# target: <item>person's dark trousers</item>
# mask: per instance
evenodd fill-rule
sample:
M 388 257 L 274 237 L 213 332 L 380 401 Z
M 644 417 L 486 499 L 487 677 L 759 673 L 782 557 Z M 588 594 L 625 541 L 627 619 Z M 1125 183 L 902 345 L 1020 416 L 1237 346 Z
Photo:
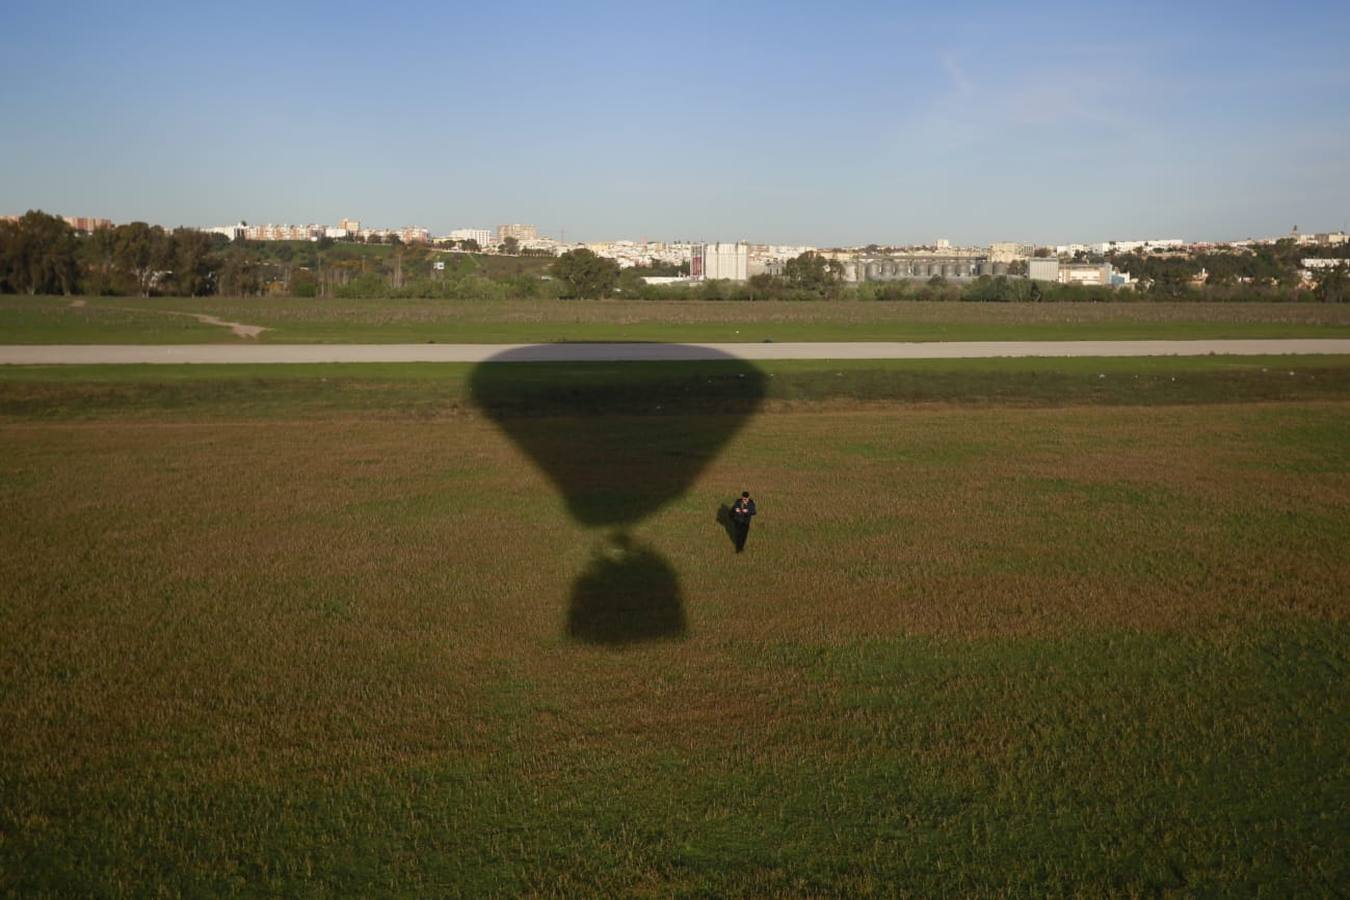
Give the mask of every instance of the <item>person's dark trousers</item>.
M 748 518 L 744 520 L 738 520 L 734 522 L 735 532 L 735 545 L 737 554 L 742 552 L 747 539 L 750 526 L 750 522 Z

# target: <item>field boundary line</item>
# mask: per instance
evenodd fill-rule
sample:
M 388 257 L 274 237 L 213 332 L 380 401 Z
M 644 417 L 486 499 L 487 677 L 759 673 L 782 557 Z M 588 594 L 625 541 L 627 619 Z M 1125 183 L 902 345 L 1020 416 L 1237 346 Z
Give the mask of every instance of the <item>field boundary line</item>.
M 512 362 L 586 362 L 693 361 L 725 359 L 729 356 L 745 360 L 841 360 L 1203 356 L 1210 355 L 1307 355 L 1350 354 L 1350 339 L 1333 338 L 1282 339 L 906 342 L 663 343 L 446 344 L 54 345 L 0 345 L 0 364 L 17 365 L 110 364 L 195 364 L 487 362 L 499 354 L 512 352 Z

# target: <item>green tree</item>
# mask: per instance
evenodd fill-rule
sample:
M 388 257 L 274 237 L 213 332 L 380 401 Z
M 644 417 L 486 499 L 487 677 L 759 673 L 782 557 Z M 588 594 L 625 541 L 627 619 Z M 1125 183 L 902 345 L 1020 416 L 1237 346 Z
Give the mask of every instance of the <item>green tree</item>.
M 1350 268 L 1343 264 L 1338 266 L 1318 269 L 1314 276 L 1314 284 L 1313 293 L 1321 302 L 1345 302 L 1350 301 Z
M 85 286 L 86 292 L 102 295 L 107 295 L 123 293 L 130 289 L 116 266 L 116 230 L 109 227 L 95 231 L 84 244 L 83 248 L 86 267 Z
M 194 229 L 179 228 L 175 231 L 168 242 L 171 248 L 174 293 L 186 296 L 204 296 L 213 292 L 215 275 L 211 258 L 212 242 L 210 236 Z
M 8 221 L 0 221 L 0 293 L 13 293 L 19 290 L 16 274 L 17 266 L 19 233 L 17 223 Z
M 1237 281 L 1239 265 L 1237 260 L 1229 255 L 1216 255 L 1203 256 L 1199 258 L 1202 270 L 1205 274 L 1205 284 L 1213 286 L 1233 286 Z
M 258 294 L 261 288 L 261 282 L 256 264 L 250 259 L 247 247 L 234 246 L 226 253 L 221 266 L 219 276 L 219 293 L 233 296 L 246 296 Z
M 1004 275 L 994 276 L 982 275 L 964 287 L 960 295 L 962 300 L 992 302 L 1019 302 L 1031 299 L 1031 288 L 1036 284 L 1026 279 L 1018 278 L 1011 279 Z
M 316 296 L 318 292 L 318 281 L 311 270 L 300 268 L 292 271 L 288 286 L 291 295 L 297 297 L 311 298 Z
M 617 291 L 629 299 L 640 297 L 647 285 L 643 277 L 647 270 L 634 267 L 621 270 L 617 283 Z
M 552 265 L 551 272 L 564 286 L 563 296 L 567 298 L 600 298 L 608 296 L 619 282 L 619 264 L 614 260 L 600 257 L 587 249 L 581 248 L 563 253 Z
M 812 251 L 808 251 L 787 262 L 784 267 L 784 277 L 791 286 L 824 295 L 834 290 L 842 278 L 843 270 L 842 264 Z
M 460 246 L 464 251 L 475 253 L 481 252 L 482 248 L 476 239 L 467 239 L 460 242 Z
M 62 218 L 31 209 L 14 223 L 6 223 L 0 243 L 0 289 L 30 294 L 47 293 L 71 294 L 77 290 L 80 268 L 77 253 L 78 248 L 74 231 Z
M 519 251 L 519 240 L 513 236 L 508 236 L 502 241 L 501 248 L 502 252 L 509 255 L 516 255 Z
M 114 238 L 114 260 L 116 267 L 133 281 L 139 294 L 148 297 L 152 288 L 157 264 L 163 264 L 166 255 L 164 251 L 165 234 L 162 228 L 142 222 L 134 222 L 116 227 Z
M 782 295 L 782 280 L 768 273 L 759 273 L 748 278 L 747 285 L 747 292 L 750 300 L 755 300 L 773 299 Z

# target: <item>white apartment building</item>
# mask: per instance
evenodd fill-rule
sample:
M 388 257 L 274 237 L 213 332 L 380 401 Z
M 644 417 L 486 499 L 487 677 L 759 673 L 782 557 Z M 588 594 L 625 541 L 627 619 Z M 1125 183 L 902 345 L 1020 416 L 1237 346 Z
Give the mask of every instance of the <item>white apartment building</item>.
M 1108 241 L 1093 246 L 1097 253 L 1105 254 L 1113 252 L 1126 253 L 1153 250 L 1183 248 L 1185 244 L 1183 239 L 1155 239 L 1116 241 Z
M 281 224 L 277 225 L 269 223 L 264 225 L 245 225 L 243 237 L 248 240 L 263 241 L 292 241 L 315 240 L 325 235 L 326 229 L 316 224 L 300 225 Z
M 728 243 L 722 242 L 709 244 L 694 244 L 692 251 L 690 277 L 696 280 L 707 280 L 722 279 L 734 281 L 746 281 L 749 276 L 749 245 L 744 242 Z
M 202 229 L 205 233 L 212 234 L 220 234 L 232 241 L 244 239 L 247 227 L 243 222 L 229 226 L 215 226 Z
M 406 226 L 398 229 L 364 229 L 357 234 L 361 239 L 369 241 L 373 237 L 386 242 L 396 236 L 403 244 L 420 243 L 428 243 L 430 239 L 428 229 L 417 226 Z
M 622 268 L 647 266 L 654 262 L 678 265 L 690 261 L 690 245 L 685 242 L 664 242 L 621 240 L 589 242 L 576 245 L 588 249 L 597 255 L 616 260 Z M 523 246 L 545 245 L 556 253 L 560 253 L 570 248 L 559 243 L 541 239 Z
M 472 240 L 476 241 L 480 248 L 485 248 L 494 243 L 492 230 L 482 228 L 459 228 L 451 231 L 447 236 L 449 240 L 460 241 Z

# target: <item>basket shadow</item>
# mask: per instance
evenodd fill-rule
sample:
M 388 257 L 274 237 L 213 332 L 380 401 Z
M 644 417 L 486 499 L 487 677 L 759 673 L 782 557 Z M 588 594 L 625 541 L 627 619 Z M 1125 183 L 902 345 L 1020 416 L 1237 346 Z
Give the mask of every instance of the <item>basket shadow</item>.
M 625 536 L 619 536 L 613 545 L 595 556 L 573 585 L 568 615 L 567 632 L 571 638 L 589 643 L 610 645 L 681 638 L 686 632 L 685 614 L 677 577 L 669 564 L 650 548 L 633 545 Z

